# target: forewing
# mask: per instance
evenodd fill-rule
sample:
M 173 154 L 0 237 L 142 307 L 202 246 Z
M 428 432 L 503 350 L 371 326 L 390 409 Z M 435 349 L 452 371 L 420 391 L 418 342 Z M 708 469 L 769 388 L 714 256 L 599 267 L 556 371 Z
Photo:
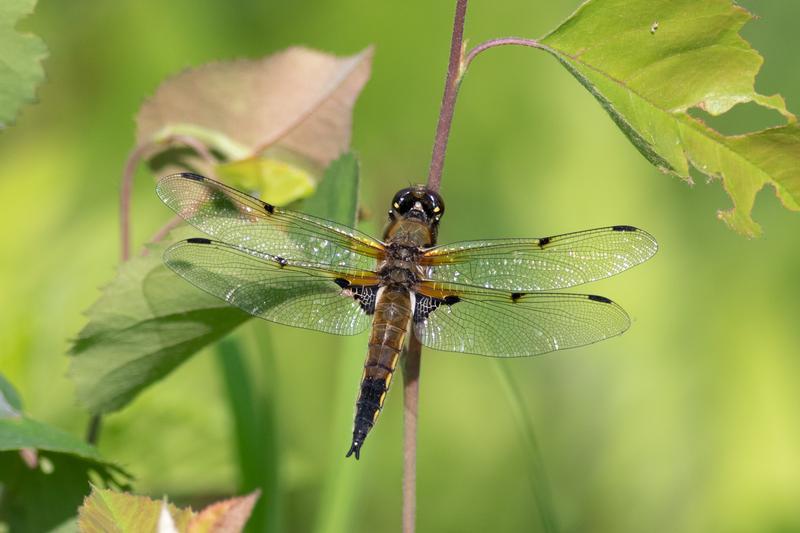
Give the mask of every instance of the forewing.
M 183 278 L 200 288 L 255 316 L 282 324 L 342 335 L 353 335 L 365 330 L 371 322 L 378 282 L 373 273 L 351 269 L 331 271 L 314 264 L 301 264 L 278 257 L 250 252 L 208 239 L 191 239 L 176 243 L 164 252 L 164 263 Z
M 631 226 L 612 226 L 556 236 L 533 239 L 511 239 L 459 242 L 430 249 L 422 256 L 423 277 L 436 282 L 449 282 L 510 291 L 528 291 L 551 290 L 570 287 L 612 276 L 647 260 L 657 252 L 657 242 L 647 232 Z
M 530 356 L 589 344 L 621 334 L 631 325 L 628 316 L 622 308 L 605 297 L 591 295 L 548 293 L 513 293 L 448 284 L 422 284 L 417 295 L 413 330 L 422 344 L 433 349 L 501 357 Z
M 191 173 L 180 173 L 163 177 L 157 184 L 157 193 L 166 204 L 188 222 L 216 239 L 233 245 L 299 262 L 309 262 L 358 269 L 373 270 L 384 247 L 381 243 L 354 229 L 326 220 L 271 205 L 213 180 Z

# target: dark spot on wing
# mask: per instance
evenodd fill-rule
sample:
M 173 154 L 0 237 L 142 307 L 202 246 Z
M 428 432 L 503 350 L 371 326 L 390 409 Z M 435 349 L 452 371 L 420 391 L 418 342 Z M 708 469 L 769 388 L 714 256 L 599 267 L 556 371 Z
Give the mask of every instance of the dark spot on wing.
M 186 242 L 194 244 L 211 244 L 212 241 L 206 238 L 196 237 L 194 238 L 188 238 Z
M 538 244 L 540 248 L 542 248 L 550 243 L 551 239 L 550 237 L 546 237 L 539 239 Z
M 639 230 L 635 227 L 627 225 L 617 225 L 612 227 L 613 232 L 614 231 L 631 232 L 637 231 Z
M 359 305 L 364 312 L 368 315 L 374 314 L 378 288 L 377 285 L 368 286 L 366 285 L 355 285 L 343 278 L 335 278 L 333 281 L 343 290 L 342 294 L 352 297 Z
M 609 304 L 613 303 L 611 302 L 613 301 L 605 297 L 597 295 L 588 295 L 588 299 L 589 299 L 593 301 Z
M 288 262 L 285 258 L 277 256 L 275 258 L 276 262 L 280 265 L 281 268 L 287 265 L 289 263 Z
M 377 296 L 378 286 L 355 286 L 350 288 L 353 294 L 353 298 L 359 303 L 362 310 L 368 315 L 373 315 L 375 311 L 375 305 Z
M 265 202 L 263 203 L 265 211 L 269 214 L 273 214 L 274 212 L 275 207 L 272 205 Z
M 449 295 L 442 298 L 436 298 L 417 293 L 416 296 L 416 303 L 413 318 L 414 322 L 420 322 L 428 318 L 428 316 L 440 306 L 443 305 L 451 306 L 461 301 L 460 297 L 456 295 Z
M 207 179 L 206 178 L 200 175 L 192 173 L 186 172 L 179 174 L 182 178 L 191 180 L 196 181 L 204 181 Z
M 524 294 L 525 293 L 515 292 L 513 293 L 511 293 L 511 297 L 512 301 L 516 303 Z

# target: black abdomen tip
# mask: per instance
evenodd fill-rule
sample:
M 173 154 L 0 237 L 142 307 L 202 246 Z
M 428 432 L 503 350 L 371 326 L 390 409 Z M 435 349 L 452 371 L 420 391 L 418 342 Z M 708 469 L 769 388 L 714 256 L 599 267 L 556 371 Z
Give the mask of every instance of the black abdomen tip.
M 361 441 L 354 439 L 349 450 L 346 455 L 346 459 L 352 455 L 355 455 L 355 459 L 358 460 L 360 459 L 360 449 L 364 441 Z

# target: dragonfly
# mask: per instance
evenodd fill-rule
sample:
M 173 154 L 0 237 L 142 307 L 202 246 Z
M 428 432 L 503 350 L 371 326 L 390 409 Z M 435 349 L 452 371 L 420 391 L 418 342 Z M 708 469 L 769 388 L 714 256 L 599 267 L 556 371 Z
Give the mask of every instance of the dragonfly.
M 658 249 L 655 238 L 634 226 L 618 225 L 540 238 L 480 240 L 437 245 L 438 227 L 446 208 L 440 194 L 421 185 L 401 189 L 392 200 L 382 241 L 350 227 L 268 203 L 224 184 L 194 173 L 183 172 L 162 177 L 156 187 L 160 199 L 190 224 L 210 237 L 194 237 L 175 243 L 164 252 L 164 263 L 181 277 L 201 289 L 257 317 L 285 325 L 340 335 L 354 335 L 371 328 L 363 372 L 357 397 L 351 445 L 346 455 L 359 459 L 362 446 L 381 413 L 404 343 L 411 334 L 430 349 L 504 358 L 530 356 L 586 345 L 621 334 L 630 326 L 630 318 L 619 305 L 600 295 L 551 292 L 612 276 L 650 259 Z

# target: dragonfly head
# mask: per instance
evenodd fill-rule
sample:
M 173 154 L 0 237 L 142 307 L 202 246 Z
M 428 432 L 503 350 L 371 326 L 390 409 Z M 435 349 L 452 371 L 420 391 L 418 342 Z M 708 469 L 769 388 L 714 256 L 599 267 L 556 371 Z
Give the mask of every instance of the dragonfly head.
M 415 219 L 430 225 L 437 225 L 444 213 L 444 203 L 440 195 L 436 192 L 429 189 L 422 185 L 417 185 L 402 189 L 395 195 L 389 213 L 390 220 L 393 221 L 398 218 Z

